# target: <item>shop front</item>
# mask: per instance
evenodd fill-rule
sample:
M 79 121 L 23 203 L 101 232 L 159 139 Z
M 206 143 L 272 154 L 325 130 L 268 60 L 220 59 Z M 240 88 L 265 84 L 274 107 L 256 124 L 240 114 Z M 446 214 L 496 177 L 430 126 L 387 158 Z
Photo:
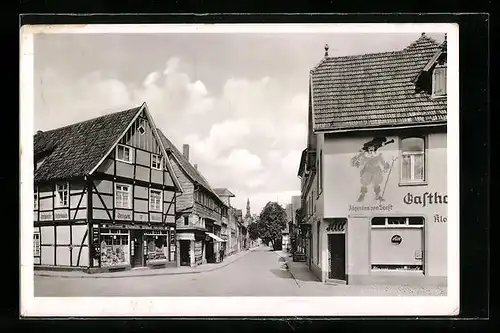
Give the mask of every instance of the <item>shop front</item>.
M 133 268 L 139 267 L 176 266 L 176 254 L 175 231 L 175 227 L 159 228 L 152 229 L 135 228 L 125 225 L 93 225 L 92 231 L 93 257 L 93 262 L 94 270 L 98 269 L 105 270 L 113 270 Z
M 179 230 L 177 234 L 177 240 L 179 248 L 179 258 L 181 266 L 189 266 L 194 267 L 205 263 L 204 256 L 206 250 L 205 231 L 196 229 L 194 230 Z

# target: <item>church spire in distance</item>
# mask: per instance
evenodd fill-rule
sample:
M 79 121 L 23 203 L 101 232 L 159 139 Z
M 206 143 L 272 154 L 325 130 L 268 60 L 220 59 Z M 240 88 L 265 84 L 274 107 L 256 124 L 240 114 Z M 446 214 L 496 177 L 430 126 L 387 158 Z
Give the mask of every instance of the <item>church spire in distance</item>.
M 249 198 L 247 198 L 246 213 L 246 217 L 250 217 L 251 216 L 250 209 L 250 203 Z

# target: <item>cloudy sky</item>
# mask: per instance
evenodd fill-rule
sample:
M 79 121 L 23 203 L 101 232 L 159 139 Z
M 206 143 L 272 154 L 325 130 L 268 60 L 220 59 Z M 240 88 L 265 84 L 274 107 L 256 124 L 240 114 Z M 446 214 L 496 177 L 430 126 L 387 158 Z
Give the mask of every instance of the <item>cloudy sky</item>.
M 252 213 L 259 213 L 267 201 L 277 201 L 283 204 L 290 202 L 291 196 L 300 194 L 300 182 L 297 176 L 300 153 L 305 146 L 306 134 L 308 79 L 309 72 L 323 57 L 325 43 L 330 45 L 329 55 L 336 56 L 396 50 L 403 48 L 419 37 L 420 33 L 410 34 L 267 34 L 166 34 L 38 34 L 35 38 L 35 119 L 34 130 L 46 130 L 147 103 L 157 126 L 181 149 L 184 143 L 190 144 L 190 161 L 197 165 L 212 186 L 229 188 L 237 196 L 232 200 L 235 207 L 244 209 L 247 197 L 251 200 Z M 443 35 L 427 34 L 439 41 L 443 41 Z

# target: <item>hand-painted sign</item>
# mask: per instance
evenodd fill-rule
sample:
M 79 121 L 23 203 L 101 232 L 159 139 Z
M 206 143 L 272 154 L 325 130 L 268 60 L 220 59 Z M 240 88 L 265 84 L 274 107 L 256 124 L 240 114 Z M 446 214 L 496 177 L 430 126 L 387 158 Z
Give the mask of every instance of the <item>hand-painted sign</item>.
M 448 198 L 446 194 L 440 194 L 436 192 L 432 193 L 426 192 L 421 195 L 416 195 L 411 193 L 407 193 L 403 198 L 403 202 L 408 205 L 413 205 L 411 204 L 420 205 L 424 207 L 429 204 L 448 204 Z
M 447 223 L 447 217 L 445 216 L 443 216 L 439 214 L 435 214 L 434 217 L 434 222 L 437 223 Z
M 144 222 L 148 221 L 148 217 L 147 214 L 139 213 L 135 213 L 135 220 L 138 221 L 144 221 Z
M 398 245 L 402 242 L 402 238 L 401 236 L 396 234 L 391 237 L 391 243 Z
M 377 137 L 372 140 L 364 144 L 355 156 L 352 157 L 351 161 L 351 165 L 360 169 L 360 179 L 361 187 L 359 196 L 357 200 L 359 202 L 363 202 L 368 191 L 368 187 L 372 186 L 376 201 L 383 201 L 384 199 L 385 188 L 393 167 L 396 158 L 392 159 L 391 163 L 386 162 L 382 154 L 377 150 L 380 148 L 390 143 L 394 143 L 394 139 L 388 140 L 384 137 Z M 387 176 L 384 182 L 384 173 L 387 173 Z M 384 183 L 384 187 L 382 190 L 381 185 Z
M 69 219 L 69 215 L 67 210 L 65 209 L 66 210 L 55 211 L 55 220 L 65 220 Z
M 122 211 L 116 211 L 116 219 L 123 220 L 132 220 L 132 212 Z
M 358 212 L 377 211 L 392 211 L 394 205 L 390 204 L 376 204 L 374 205 L 350 205 L 349 207 L 349 211 L 354 212 Z

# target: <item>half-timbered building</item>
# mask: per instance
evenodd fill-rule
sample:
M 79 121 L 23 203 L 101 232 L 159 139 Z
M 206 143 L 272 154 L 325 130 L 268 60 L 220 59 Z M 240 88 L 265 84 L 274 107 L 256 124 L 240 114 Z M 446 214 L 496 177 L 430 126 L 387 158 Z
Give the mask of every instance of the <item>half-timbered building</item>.
M 38 131 L 34 137 L 34 159 L 35 163 L 34 180 L 34 265 L 40 267 L 84 269 L 90 272 L 154 265 L 177 265 L 176 228 L 175 221 L 176 193 L 182 193 L 182 187 L 175 177 L 168 157 L 160 139 L 156 127 L 145 103 L 140 106 L 129 110 L 118 112 L 48 131 Z
M 226 240 L 221 237 L 223 220 L 227 226 L 228 207 L 213 189 L 198 169 L 197 165 L 191 164 L 189 158 L 189 145 L 184 144 L 182 154 L 169 139 L 159 131 L 162 142 L 171 158 L 174 173 L 182 186 L 183 192 L 177 199 L 176 213 L 178 246 L 180 255 L 180 264 L 184 266 L 193 266 L 220 261 L 219 252 Z

